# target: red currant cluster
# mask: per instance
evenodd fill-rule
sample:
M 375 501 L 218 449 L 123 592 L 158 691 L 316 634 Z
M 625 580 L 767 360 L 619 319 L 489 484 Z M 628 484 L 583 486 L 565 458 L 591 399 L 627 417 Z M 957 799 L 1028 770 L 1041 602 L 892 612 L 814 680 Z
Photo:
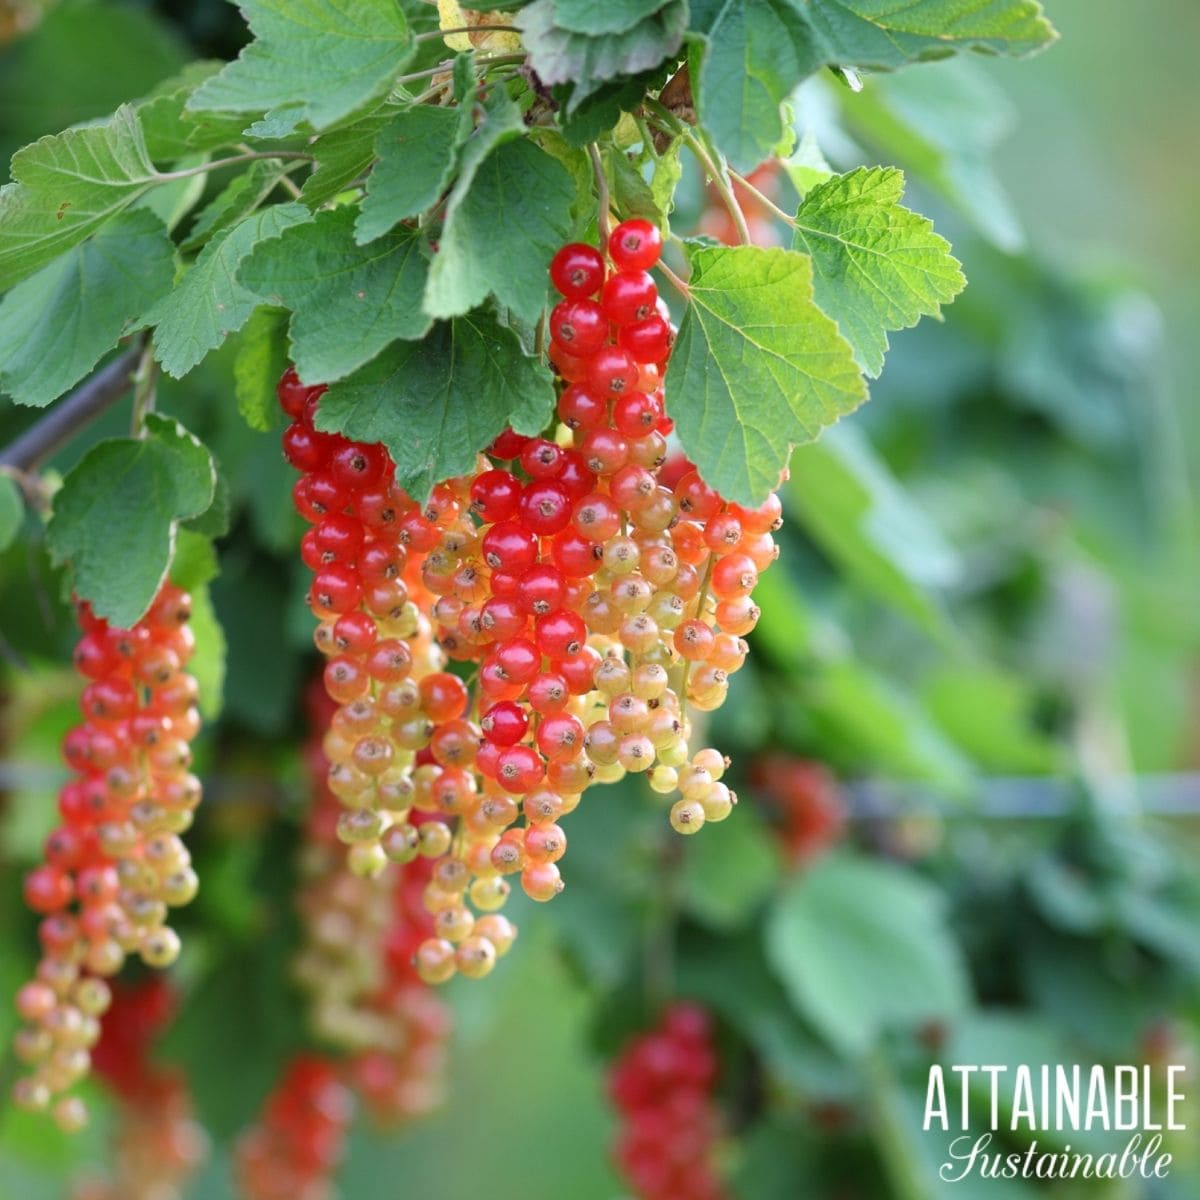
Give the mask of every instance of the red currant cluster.
M 303 541 L 303 558 L 316 573 L 308 601 L 319 619 L 316 643 L 328 657 L 325 686 L 340 706 L 325 740 L 331 789 L 345 807 L 336 824 L 355 871 L 366 875 L 422 856 L 436 861 L 422 898 L 435 930 L 416 949 L 416 970 L 425 982 L 486 975 L 516 933 L 500 914 L 515 874 L 527 895 L 542 902 L 559 893 L 566 838 L 558 820 L 575 809 L 588 785 L 644 771 L 659 794 L 681 793 L 670 812 L 671 825 L 684 834 L 728 816 L 737 798 L 720 779 L 726 760 L 713 749 L 690 754 L 688 709 L 707 711 L 720 706 L 759 615 L 749 593 L 777 553 L 772 534 L 781 517 L 776 496 L 755 510 L 727 503 L 692 470 L 663 483 L 671 421 L 664 415 L 662 379 L 673 333 L 649 270 L 658 260 L 662 239 L 653 224 L 633 219 L 615 228 L 607 247 L 613 270 L 595 247 L 568 244 L 554 257 L 550 277 L 565 299 L 551 313 L 549 355 L 563 381 L 554 439 L 504 433 L 479 457 L 474 473 L 437 485 L 423 507 L 396 486 L 386 452 L 314 429 L 322 387 L 305 388 L 290 370 L 280 383 L 280 401 L 294 421 L 284 434 L 284 453 L 304 474 L 293 493 L 298 510 L 313 524 Z M 444 669 L 447 657 L 467 665 L 474 687 Z
M 26 1024 L 16 1035 L 15 1052 L 33 1070 L 14 1086 L 14 1099 L 23 1107 L 42 1111 L 54 1103 L 54 1119 L 65 1130 L 79 1129 L 87 1120 L 83 1101 L 65 1093 L 87 1073 L 111 992 L 102 978 L 115 975 L 131 953 L 151 967 L 168 967 L 179 954 L 179 938 L 166 923 L 169 908 L 190 902 L 199 885 L 180 835 L 190 827 L 202 790 L 191 770 L 190 742 L 199 730 L 196 681 L 184 669 L 193 649 L 188 594 L 167 583 L 144 618 L 131 630 L 114 629 L 82 603 L 77 608 L 83 634 L 74 654 L 75 667 L 88 681 L 81 698 L 84 723 L 66 734 L 63 755 L 74 776 L 59 793 L 60 825 L 45 842 L 45 862 L 25 879 L 25 901 L 43 917 L 38 930 L 42 953 L 35 978 L 17 993 L 17 1010 Z
M 610 1095 L 622 1121 L 615 1147 L 615 1160 L 621 1173 L 640 1200 L 720 1200 L 727 1195 L 713 1164 L 713 1147 L 719 1132 L 718 1115 L 711 1096 L 717 1065 L 711 1042 L 711 1028 L 707 1014 L 695 1005 L 677 1002 L 665 1013 L 658 1028 L 633 1040 L 611 1067 Z
M 319 1037 L 353 1054 L 348 1079 L 379 1123 L 391 1125 L 430 1112 L 441 1100 L 449 1014 L 443 1002 L 415 974 L 411 963 L 418 944 L 433 931 L 431 918 L 421 901 L 432 870 L 432 859 L 419 858 L 403 866 L 390 866 L 378 876 L 362 877 L 348 870 L 336 832 L 342 806 L 327 785 L 329 764 L 321 739 L 337 709 L 318 678 L 306 697 L 311 736 L 304 755 L 313 793 L 302 865 L 306 879 L 298 897 L 306 944 L 297 962 L 297 976 L 312 998 L 313 1024 Z
M 353 1097 L 340 1081 L 335 1064 L 316 1056 L 295 1057 L 266 1102 L 258 1122 L 240 1137 L 235 1153 L 235 1168 L 241 1195 L 247 1200 L 331 1200 L 334 1194 L 332 1178 L 341 1159 L 353 1112 Z
M 110 1177 L 82 1180 L 73 1191 L 71 1200 L 180 1200 L 189 1180 L 202 1164 L 208 1152 L 208 1138 L 195 1120 L 189 1088 L 182 1073 L 158 1066 L 152 1059 L 153 1044 L 174 1013 L 177 999 L 167 982 L 159 976 L 114 989 L 113 1002 L 102 1020 L 102 1033 L 93 1055 L 95 1074 L 104 1080 L 119 1101 L 114 1139 L 113 1171 Z
M 757 758 L 751 766 L 750 779 L 765 795 L 774 810 L 779 839 L 791 863 L 797 865 L 817 857 L 837 841 L 845 826 L 845 800 L 831 771 L 823 763 L 780 753 L 770 753 Z

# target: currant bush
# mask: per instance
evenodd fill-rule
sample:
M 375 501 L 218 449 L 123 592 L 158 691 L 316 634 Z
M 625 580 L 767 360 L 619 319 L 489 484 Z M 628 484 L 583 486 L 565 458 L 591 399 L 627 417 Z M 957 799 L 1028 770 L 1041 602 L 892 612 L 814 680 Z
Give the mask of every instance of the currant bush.
M 590 785 L 645 772 L 654 792 L 670 798 L 669 823 L 685 835 L 728 817 L 737 799 L 722 778 L 728 761 L 714 749 L 690 750 L 691 716 L 718 708 L 747 653 L 745 638 L 759 617 L 750 597 L 760 573 L 774 561 L 781 506 L 775 496 L 754 510 L 728 503 L 687 464 L 666 474 L 671 426 L 661 389 L 674 331 L 651 274 L 662 248 L 657 227 L 634 219 L 614 228 L 605 250 L 572 242 L 554 255 L 549 276 L 564 298 L 550 313 L 548 354 L 562 380 L 552 438 L 501 433 L 470 475 L 444 481 L 421 506 L 395 483 L 393 465 L 383 446 L 357 443 L 315 428 L 323 387 L 305 385 L 290 368 L 278 385 L 281 405 L 292 421 L 283 436 L 284 454 L 302 474 L 292 495 L 309 525 L 301 555 L 315 574 L 309 594 L 328 694 L 337 705 L 323 743 L 329 789 L 343 806 L 334 825 L 354 874 L 370 879 L 394 863 L 431 862 L 421 899 L 433 929 L 415 948 L 416 974 L 427 983 L 487 975 L 512 942 L 516 929 L 499 915 L 516 876 L 528 897 L 545 902 L 560 892 L 567 835 L 560 824 Z M 344 905 L 317 901 L 316 909 L 379 925 L 344 882 Z M 304 970 L 315 979 L 328 967 L 314 960 Z M 326 1024 L 347 1018 L 326 1010 Z
M 708 1014 L 696 1005 L 679 1002 L 668 1008 L 657 1027 L 630 1042 L 612 1066 L 609 1078 L 609 1094 L 621 1120 L 614 1151 L 615 1165 L 639 1200 L 721 1200 L 728 1195 L 715 1168 L 713 1152 L 719 1132 L 718 1112 L 711 1094 L 718 1069 Z
M 65 735 L 62 754 L 73 775 L 58 796 L 60 823 L 45 841 L 44 862 L 26 877 L 26 904 L 40 916 L 41 957 L 34 978 L 18 991 L 16 1006 L 24 1025 L 16 1036 L 15 1051 L 30 1072 L 14 1085 L 14 1101 L 26 1109 L 51 1110 L 58 1126 L 72 1132 L 87 1123 L 86 1107 L 70 1090 L 87 1074 L 111 995 L 106 979 L 117 974 L 130 955 L 155 968 L 168 967 L 179 954 L 179 938 L 167 922 L 169 909 L 190 902 L 199 885 L 181 836 L 190 827 L 202 789 L 191 769 L 190 743 L 199 729 L 196 680 L 184 670 L 194 648 L 188 594 L 166 583 L 142 620 L 129 630 L 113 628 L 82 602 L 76 606 L 82 633 L 74 654 L 75 668 L 86 681 L 81 700 L 83 723 Z

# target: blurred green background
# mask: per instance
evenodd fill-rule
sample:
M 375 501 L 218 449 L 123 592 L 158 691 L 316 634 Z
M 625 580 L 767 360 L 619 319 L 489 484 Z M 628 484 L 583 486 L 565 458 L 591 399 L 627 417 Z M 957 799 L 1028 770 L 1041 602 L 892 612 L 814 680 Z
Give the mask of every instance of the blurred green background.
M 1194 1121 L 1200 989 L 1200 616 L 1195 505 L 1200 241 L 1200 84 L 1190 61 L 1200 37 L 1200 7 L 1188 0 L 1143 5 L 1049 0 L 1062 41 L 1033 61 L 955 60 L 871 81 L 859 96 L 826 78 L 803 86 L 795 116 L 835 167 L 895 161 L 909 173 L 908 201 L 952 240 L 970 284 L 945 321 L 898 335 L 871 404 L 795 458 L 780 565 L 762 583 L 763 622 L 712 739 L 734 755 L 743 803 L 733 821 L 690 842 L 662 887 L 663 814 L 630 788 L 604 789 L 569 818 L 568 891 L 548 909 L 521 908 L 519 947 L 486 984 L 450 987 L 457 1028 L 447 1103 L 439 1115 L 387 1136 L 358 1123 L 340 1180 L 345 1196 L 605 1200 L 623 1193 L 607 1162 L 614 1123 L 604 1100 L 604 1064 L 645 1017 L 644 958 L 667 922 L 674 987 L 718 1013 L 727 1132 L 721 1151 L 733 1193 L 748 1200 L 913 1200 L 950 1191 L 936 1179 L 944 1147 L 918 1123 L 930 1062 L 1143 1062 L 1188 1064 Z M 229 401 L 229 353 L 218 354 L 160 401 L 217 449 L 233 513 L 211 599 L 230 651 L 221 716 L 200 747 L 212 799 L 192 838 L 204 891 L 184 919 L 183 1010 L 161 1053 L 185 1067 L 215 1152 L 187 1195 L 194 1200 L 232 1197 L 227 1150 L 304 1034 L 285 966 L 296 936 L 289 909 L 298 813 L 302 808 L 300 687 L 312 667 L 287 472 L 272 437 L 249 432 Z M 0 154 L 141 94 L 193 57 L 235 54 L 243 31 L 231 5 L 66 1 L 0 50 Z M 19 880 L 52 820 L 56 740 L 71 719 L 70 627 L 32 522 L 27 539 L 0 557 L 0 634 L 14 652 L 0 672 L 0 992 L 7 996 L 27 973 L 36 936 L 19 903 Z M 109 1118 L 72 1144 L 0 1107 L 0 1197 L 61 1197 L 72 1173 L 108 1159 Z M 1156 1184 L 954 1184 L 962 1200 L 1053 1196 L 1175 1200 L 1200 1195 L 1200 1150 L 1193 1134 L 1175 1138 L 1172 1176 Z M 705 196 L 693 178 L 673 222 L 681 230 L 704 222 Z M 116 412 L 59 456 L 60 470 L 127 418 Z M 0 400 L 0 443 L 30 421 Z M 791 185 L 782 172 L 763 181 L 786 206 Z M 781 782 L 763 767 L 772 753 L 793 765 Z M 216 633 L 201 645 L 215 684 Z

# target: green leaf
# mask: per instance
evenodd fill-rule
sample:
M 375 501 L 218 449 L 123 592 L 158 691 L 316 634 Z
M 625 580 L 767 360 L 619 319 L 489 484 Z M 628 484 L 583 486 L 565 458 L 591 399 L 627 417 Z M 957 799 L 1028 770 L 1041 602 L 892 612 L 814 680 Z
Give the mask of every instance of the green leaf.
M 4 291 L 95 232 L 99 226 L 131 205 L 160 179 L 148 155 L 136 115 L 129 106 L 122 106 L 108 121 L 43 138 L 18 152 L 12 159 L 13 182 L 0 189 L 0 291 Z
M 20 490 L 12 476 L 0 471 L 0 553 L 11 545 L 20 529 L 24 516 L 24 505 Z
M 289 333 L 292 360 L 302 378 L 310 382 L 327 382 L 344 377 L 374 357 L 393 340 L 421 338 L 432 322 L 419 306 L 428 271 L 418 232 L 404 227 L 363 247 L 354 243 L 355 210 L 345 207 L 318 213 L 315 219 L 262 246 L 244 263 L 238 274 L 239 282 L 264 299 L 293 310 Z
M 887 332 L 914 326 L 923 315 L 940 316 L 940 305 L 951 302 L 966 282 L 946 240 L 933 232 L 932 222 L 899 204 L 905 183 L 902 173 L 894 168 L 860 168 L 815 186 L 798 207 L 793 245 L 812 256 L 816 302 L 836 322 L 869 376 L 879 375 L 888 345 Z
M 1046 47 L 1058 36 L 1036 0 L 812 0 L 807 6 L 809 18 L 827 47 L 830 62 L 881 69 L 895 68 L 917 60 L 942 58 L 965 48 L 995 54 L 1024 55 Z
M 234 389 L 239 412 L 251 429 L 268 433 L 280 424 L 281 414 L 276 395 L 276 386 L 288 363 L 286 336 L 288 314 L 283 309 L 262 307 L 255 310 L 240 333 L 233 367 Z
M 571 206 L 576 194 L 570 174 L 557 160 L 523 138 L 501 144 L 485 158 L 466 187 L 459 180 L 450 196 L 437 252 L 430 268 L 424 308 L 435 317 L 458 316 L 478 306 L 491 294 L 526 321 L 534 322 L 546 304 L 549 262 L 571 229 Z
M 676 424 L 684 450 L 710 484 L 731 500 L 757 505 L 775 488 L 794 445 L 814 439 L 822 429 L 866 400 L 866 387 L 849 345 L 814 302 L 811 263 L 807 257 L 789 251 L 745 246 L 736 248 L 690 247 L 689 300 L 666 376 L 667 409 Z
M 653 14 L 665 6 L 666 0 L 608 0 L 603 4 L 597 4 L 592 0 L 556 0 L 554 14 L 556 23 L 563 29 L 582 34 L 597 35 L 620 33 Z
M 302 5 L 282 0 L 243 0 L 241 7 L 256 39 L 216 76 L 202 84 L 188 103 L 189 110 L 253 113 L 282 108 L 320 131 L 385 93 L 413 52 L 413 41 L 402 8 L 392 0 L 307 0 Z
M 97 613 L 121 628 L 129 628 L 146 612 L 165 576 L 171 559 L 178 522 L 202 514 L 214 499 L 215 475 L 212 459 L 200 441 L 173 420 L 151 412 L 146 419 L 147 437 L 107 439 L 93 446 L 65 478 L 54 499 L 54 510 L 46 534 L 48 548 L 56 563 L 71 565 L 75 592 L 91 602 Z
M 462 114 L 457 110 L 427 105 L 417 105 L 396 114 L 376 133 L 373 148 L 378 160 L 371 172 L 356 227 L 356 240 L 361 243 L 371 242 L 404 219 L 418 215 L 436 201 L 451 178 L 462 126 Z
M 143 312 L 170 288 L 174 274 L 174 249 L 160 221 L 150 211 L 137 210 L 122 215 L 101 228 L 96 236 L 76 247 L 12 289 L 0 304 L 0 386 L 20 404 L 43 407 L 54 401 L 94 367 Z
M 252 163 L 232 180 L 197 214 L 187 238 L 180 245 L 184 252 L 196 251 L 217 234 L 235 224 L 256 210 L 278 183 L 283 173 L 284 163 L 280 160 L 259 160 Z
M 557 23 L 556 0 L 536 0 L 517 17 L 531 65 L 543 83 L 551 85 L 571 82 L 574 86 L 568 105 L 568 115 L 605 81 L 620 75 L 630 75 L 649 70 L 679 53 L 688 22 L 687 0 L 670 0 L 635 24 L 625 26 L 623 30 L 598 36 L 575 32 Z M 586 6 L 596 11 L 609 9 L 608 4 Z
M 781 872 L 781 858 L 775 843 L 761 816 L 751 805 L 742 804 L 718 830 L 714 829 L 710 835 L 689 839 L 682 877 L 683 900 L 688 911 L 712 928 L 730 930 L 745 927 L 774 888 Z
M 312 220 L 312 213 L 300 203 L 277 204 L 254 213 L 210 241 L 170 294 L 145 315 L 147 322 L 156 325 L 154 340 L 156 357 L 166 372 L 177 378 L 187 373 L 230 334 L 241 328 L 261 299 L 237 280 L 237 268 L 260 243 L 279 237 L 287 228 Z
M 969 984 L 960 951 L 946 923 L 942 896 L 930 885 L 894 866 L 848 855 L 834 855 L 815 863 L 782 892 L 765 925 L 767 953 L 798 1009 L 834 1047 L 853 1057 L 867 1053 L 885 1031 L 957 1016 L 969 1006 Z
M 643 217 L 660 226 L 664 223 L 664 212 L 654 192 L 637 165 L 632 161 L 627 153 L 615 146 L 608 146 L 602 153 L 602 161 L 616 208 L 626 217 Z
M 824 63 L 826 57 L 808 22 L 793 0 L 729 0 L 721 6 L 703 47 L 697 83 L 697 103 L 700 122 L 733 165 L 746 172 L 773 154 L 785 131 L 780 106 L 800 82 Z
M 353 377 L 333 385 L 323 397 L 317 419 L 319 429 L 341 432 L 359 441 L 385 444 L 395 461 L 397 483 L 422 499 L 438 481 L 470 470 L 477 454 L 510 423 L 519 433 L 540 433 L 553 412 L 554 392 L 550 375 L 542 363 L 526 355 L 516 334 L 485 310 L 438 325 L 420 342 L 397 342 Z
M 936 593 L 957 581 L 962 568 L 953 550 L 931 518 L 910 497 L 858 431 L 850 425 L 833 428 L 817 442 L 799 449 L 792 459 L 792 473 L 788 487 L 789 511 L 850 581 L 908 615 L 933 635 L 946 635 L 946 614 Z
M 350 125 L 326 133 L 315 139 L 307 148 L 315 160 L 315 169 L 302 185 L 302 200 L 314 208 L 331 200 L 357 179 L 371 164 L 375 157 L 375 138 L 396 111 L 392 105 L 386 105 Z
M 150 158 L 158 161 L 172 161 L 198 151 L 207 151 L 223 146 L 232 146 L 245 139 L 242 130 L 245 122 L 243 117 L 191 112 L 186 108 L 187 102 L 198 87 L 217 72 L 224 65 L 218 61 L 199 61 L 189 65 L 175 77 L 162 83 L 135 107 Z

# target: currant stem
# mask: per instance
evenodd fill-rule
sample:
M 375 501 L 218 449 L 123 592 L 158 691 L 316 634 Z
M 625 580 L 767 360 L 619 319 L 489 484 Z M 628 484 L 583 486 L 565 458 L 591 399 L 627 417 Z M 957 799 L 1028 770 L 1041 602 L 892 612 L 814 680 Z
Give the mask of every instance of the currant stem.
M 144 344 L 143 338 L 134 346 L 108 364 L 64 399 L 0 453 L 0 465 L 28 473 L 36 469 L 121 398 L 126 392 L 141 356 Z
M 142 438 L 146 436 L 145 417 L 154 410 L 156 398 L 156 386 L 158 367 L 153 358 L 152 345 L 147 339 L 144 345 L 135 370 L 132 375 L 132 381 L 134 385 L 134 395 L 131 419 L 131 437 Z
M 794 229 L 797 225 L 797 221 L 743 176 L 729 167 L 729 173 L 732 178 L 775 216 Z
M 588 151 L 592 166 L 596 185 L 598 205 L 597 220 L 597 229 L 602 247 L 606 247 L 609 239 L 609 211 L 610 201 L 607 181 L 598 146 L 594 143 L 589 143 Z
M 655 266 L 655 269 L 661 271 L 668 280 L 680 293 L 686 299 L 690 294 L 689 284 L 670 269 L 661 259 Z
M 154 183 L 168 182 L 192 177 L 225 167 L 238 165 L 251 161 L 269 159 L 292 159 L 314 161 L 313 156 L 301 151 L 279 151 L 266 152 L 252 151 L 202 164 L 195 167 L 172 172 L 157 172 L 154 177 Z
M 399 86 L 425 79 L 434 77 L 452 70 L 453 60 L 447 59 L 433 67 L 397 77 L 394 81 L 394 85 Z M 505 55 L 477 56 L 474 60 L 476 64 L 487 67 L 505 64 L 517 64 L 525 62 L 525 56 L 521 54 L 509 54 Z
M 696 157 L 710 178 L 737 229 L 741 244 L 752 244 L 752 239 L 746 219 L 734 193 L 726 167 L 722 160 L 712 157 L 698 136 L 685 126 L 679 131 L 685 143 Z

